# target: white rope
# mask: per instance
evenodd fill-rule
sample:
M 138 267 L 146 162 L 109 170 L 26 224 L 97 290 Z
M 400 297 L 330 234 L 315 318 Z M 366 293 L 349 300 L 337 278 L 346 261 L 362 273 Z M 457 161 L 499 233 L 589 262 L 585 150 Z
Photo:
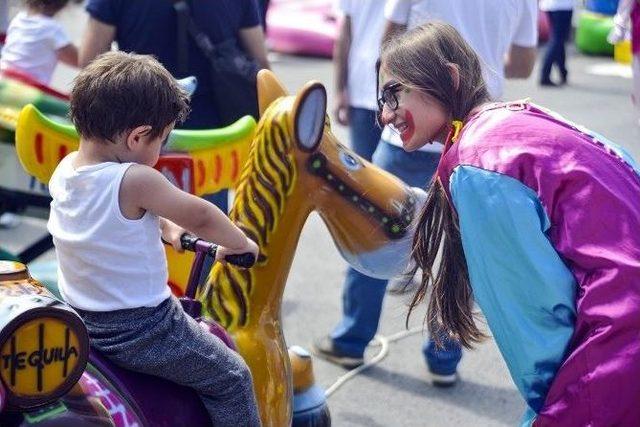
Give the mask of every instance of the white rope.
M 396 341 L 400 340 L 423 331 L 423 327 L 417 327 L 412 329 L 399 332 L 388 337 L 381 335 L 375 335 L 373 342 L 369 345 L 379 345 L 381 348 L 379 352 L 368 362 L 348 372 L 337 379 L 325 392 L 325 397 L 328 398 L 343 385 L 354 377 L 366 370 L 382 361 L 388 354 L 389 350 L 389 344 Z

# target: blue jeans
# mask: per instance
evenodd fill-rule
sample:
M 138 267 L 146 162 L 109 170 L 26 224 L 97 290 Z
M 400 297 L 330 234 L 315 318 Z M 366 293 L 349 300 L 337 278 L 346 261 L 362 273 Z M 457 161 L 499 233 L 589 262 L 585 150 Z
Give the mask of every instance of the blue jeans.
M 376 111 L 362 108 L 350 107 L 349 112 L 350 121 L 349 125 L 351 144 L 353 150 L 361 157 L 368 161 L 372 161 L 372 156 L 378 145 L 381 134 L 381 130 L 376 123 Z
M 349 267 L 343 289 L 343 318 L 330 335 L 334 345 L 340 352 L 353 357 L 362 357 L 366 347 L 373 338 L 378 328 L 387 281 L 369 277 Z M 425 188 L 435 172 L 440 157 L 440 153 L 418 152 L 407 153 L 402 148 L 380 141 L 373 155 L 373 163 L 399 177 L 408 185 Z M 431 339 L 423 347 L 423 353 L 430 369 L 437 374 L 445 375 L 454 374 L 462 355 L 460 343 L 443 339 L 444 348 L 439 349 Z
M 567 72 L 566 65 L 566 55 L 565 44 L 568 39 L 571 30 L 572 14 L 572 10 L 562 10 L 560 11 L 553 11 L 547 12 L 551 22 L 551 35 L 545 55 L 543 65 L 541 69 L 541 81 L 549 81 L 552 67 L 555 63 L 556 64 L 562 76 L 566 76 Z

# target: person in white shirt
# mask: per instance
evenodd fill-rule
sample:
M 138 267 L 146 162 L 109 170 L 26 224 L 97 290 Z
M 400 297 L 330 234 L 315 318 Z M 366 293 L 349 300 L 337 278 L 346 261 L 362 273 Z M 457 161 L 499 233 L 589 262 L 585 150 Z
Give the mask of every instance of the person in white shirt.
M 12 70 L 26 74 L 44 85 L 49 84 L 56 65 L 60 61 L 72 66 L 77 66 L 78 58 L 77 48 L 73 45 L 61 25 L 53 17 L 66 6 L 69 0 L 23 0 L 24 9 L 20 11 L 11 21 L 8 28 L 5 42 L 0 55 L 0 71 L 7 70 Z
M 417 26 L 431 20 L 439 20 L 453 25 L 478 54 L 483 62 L 483 72 L 491 95 L 495 100 L 501 96 L 504 78 L 526 78 L 531 74 L 535 62 L 537 47 L 537 0 L 485 0 L 473 2 L 473 8 L 468 0 L 387 0 L 384 11 L 387 27 L 383 36 L 384 41 L 397 33 Z M 385 289 L 388 282 L 374 279 L 356 272 L 353 277 L 348 277 L 343 290 L 343 317 L 330 336 L 314 345 L 315 353 L 349 369 L 363 363 L 364 350 L 377 331 Z M 442 148 L 441 144 L 427 144 L 420 150 L 409 153 L 403 150 L 400 137 L 387 127 L 383 131 L 381 140 L 372 157 L 373 163 L 396 175 L 410 185 L 425 188 L 436 169 Z M 423 350 L 433 385 L 444 386 L 453 385 L 457 379 L 456 368 L 461 356 L 459 343 L 444 340 L 445 349 L 438 349 L 432 341 L 426 343 Z
M 614 25 L 607 38 L 608 42 L 614 45 L 621 42 L 627 38 L 631 38 L 632 62 L 632 74 L 633 80 L 631 98 L 633 104 L 639 114 L 638 125 L 640 125 L 640 0 L 620 0 L 616 14 L 613 19 Z
M 333 58 L 335 69 L 335 100 L 334 115 L 337 122 L 345 126 L 349 126 L 351 146 L 358 155 L 370 162 L 380 139 L 381 130 L 376 121 L 377 110 L 376 93 L 376 63 L 379 56 L 385 22 L 383 3 L 379 0 L 339 0 L 338 7 L 343 16 L 340 25 Z M 313 352 L 318 356 L 348 368 L 354 368 L 363 363 L 362 355 L 370 338 L 371 328 L 367 323 L 361 322 L 368 329 L 343 336 L 348 327 L 339 324 L 331 334 L 315 341 L 312 347 Z M 366 318 L 379 318 L 381 306 L 367 303 L 368 299 L 381 300 L 385 291 L 386 281 L 365 276 L 352 268 L 348 268 L 343 289 L 354 289 L 354 282 L 361 294 L 349 296 L 353 303 L 349 309 Z M 351 324 L 352 315 L 345 310 L 345 321 Z M 352 341 L 351 336 L 365 336 L 364 340 Z M 372 297 L 371 293 L 380 294 Z
M 335 93 L 336 99 L 334 111 L 335 118 L 340 125 L 349 126 L 351 145 L 357 154 L 370 161 L 380 138 L 380 130 L 376 123 L 377 106 L 376 101 L 375 66 L 379 54 L 385 21 L 383 10 L 379 0 L 339 0 L 338 8 L 343 15 L 339 29 L 337 42 L 334 49 L 335 83 L 336 89 Z
M 551 78 L 551 72 L 554 65 L 556 65 L 558 69 L 560 77 L 560 85 L 567 84 L 568 74 L 566 66 L 566 54 L 565 45 L 570 34 L 571 28 L 573 10 L 575 6 L 575 0 L 540 0 L 540 10 L 547 12 L 551 25 L 551 37 L 548 43 L 542 67 L 541 66 L 540 85 L 543 86 L 554 87 L 559 86 Z
M 216 260 L 223 260 L 226 255 L 250 252 L 256 258 L 259 249 L 219 208 L 203 199 L 178 189 L 153 167 L 157 161 L 163 144 L 176 123 L 185 119 L 189 109 L 187 96 L 167 70 L 154 57 L 110 51 L 95 59 L 76 78 L 70 101 L 70 117 L 80 137 L 79 148 L 62 159 L 52 175 L 49 186 L 52 198 L 48 229 L 53 238 L 58 262 L 59 289 L 64 300 L 78 311 L 88 329 L 92 347 L 121 367 L 161 377 L 194 389 L 198 393 L 210 416 L 213 426 L 259 426 L 260 422 L 249 368 L 240 356 L 215 336 L 206 331 L 184 311 L 167 286 L 168 271 L 161 237 L 181 251 L 180 237 L 188 230 L 205 239 L 219 243 Z

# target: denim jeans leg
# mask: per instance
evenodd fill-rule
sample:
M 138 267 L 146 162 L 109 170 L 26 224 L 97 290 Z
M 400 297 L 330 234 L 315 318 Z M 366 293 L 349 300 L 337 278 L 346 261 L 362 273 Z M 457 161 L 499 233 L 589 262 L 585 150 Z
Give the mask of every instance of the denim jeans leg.
M 416 151 L 410 153 L 405 151 L 401 148 L 381 140 L 376 150 L 373 155 L 373 163 L 385 170 L 395 175 L 409 185 L 415 187 L 426 189 L 436 171 L 440 156 L 439 152 Z
M 349 128 L 350 132 L 351 146 L 356 153 L 368 161 L 371 161 L 372 155 L 376 148 L 380 139 L 381 130 L 376 123 L 376 111 L 362 108 L 350 107 L 349 111 L 350 123 Z
M 334 329 L 330 335 L 334 345 L 338 350 L 346 355 L 354 357 L 362 357 L 365 349 L 369 342 L 374 336 L 377 330 L 387 281 L 369 277 L 349 267 L 346 275 L 343 290 L 342 300 L 343 304 L 343 316 L 341 321 Z M 349 111 L 351 147 L 358 155 L 369 161 L 379 142 L 381 131 L 377 125 L 375 119 L 376 111 L 362 108 L 351 107 Z
M 330 336 L 336 349 L 348 357 L 362 357 L 365 349 L 368 344 L 374 337 L 378 327 L 387 281 L 373 278 L 361 273 L 350 267 L 347 272 L 343 289 L 343 314 L 342 319 L 332 332 Z
M 559 67 L 561 72 L 566 72 L 564 61 L 564 45 L 569 35 L 571 24 L 572 11 L 552 11 L 548 13 L 551 23 L 551 35 L 545 55 L 543 65 L 541 69 L 541 81 L 549 81 L 553 64 L 555 64 Z
M 451 375 L 456 373 L 457 368 L 462 356 L 462 349 L 460 344 L 456 341 L 443 336 L 441 338 L 442 347 L 438 347 L 433 339 L 429 339 L 428 342 L 425 342 L 422 349 L 425 359 L 430 371 L 439 375 Z
M 557 62 L 559 69 L 562 74 L 566 74 L 567 71 L 566 66 L 566 52 L 565 45 L 569 38 L 571 29 L 572 17 L 573 12 L 570 10 L 566 10 L 561 12 L 560 10 L 558 19 L 555 21 L 559 23 L 560 29 L 558 33 L 558 36 L 561 41 L 559 48 L 559 52 Z

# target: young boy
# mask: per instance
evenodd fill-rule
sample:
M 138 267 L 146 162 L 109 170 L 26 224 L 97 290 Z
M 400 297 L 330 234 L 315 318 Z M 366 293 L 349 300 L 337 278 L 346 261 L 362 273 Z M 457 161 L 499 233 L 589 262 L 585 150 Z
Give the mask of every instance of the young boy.
M 78 53 L 76 48 L 71 42 L 61 25 L 52 18 L 66 6 L 69 0 L 23 0 L 24 9 L 19 12 L 11 21 L 7 30 L 6 41 L 1 53 L 0 70 L 15 70 L 26 74 L 43 84 L 49 84 L 56 65 L 60 61 L 72 66 L 77 66 Z
M 88 328 L 93 346 L 114 362 L 126 368 L 162 377 L 193 388 L 198 392 L 208 411 L 215 426 L 260 426 L 250 371 L 242 358 L 187 316 L 167 286 L 167 267 L 160 236 L 179 249 L 179 238 L 187 230 L 203 238 L 221 244 L 217 256 L 218 261 L 230 254 L 250 252 L 256 256 L 259 248 L 214 205 L 178 189 L 152 167 L 158 159 L 163 143 L 176 123 L 183 120 L 188 112 L 187 97 L 167 70 L 150 56 L 111 52 L 100 56 L 77 76 L 71 95 L 70 116 L 80 136 L 80 150 L 65 157 L 54 172 L 49 185 L 52 199 L 48 228 L 53 237 L 59 264 L 59 287 L 64 299 L 78 310 Z

